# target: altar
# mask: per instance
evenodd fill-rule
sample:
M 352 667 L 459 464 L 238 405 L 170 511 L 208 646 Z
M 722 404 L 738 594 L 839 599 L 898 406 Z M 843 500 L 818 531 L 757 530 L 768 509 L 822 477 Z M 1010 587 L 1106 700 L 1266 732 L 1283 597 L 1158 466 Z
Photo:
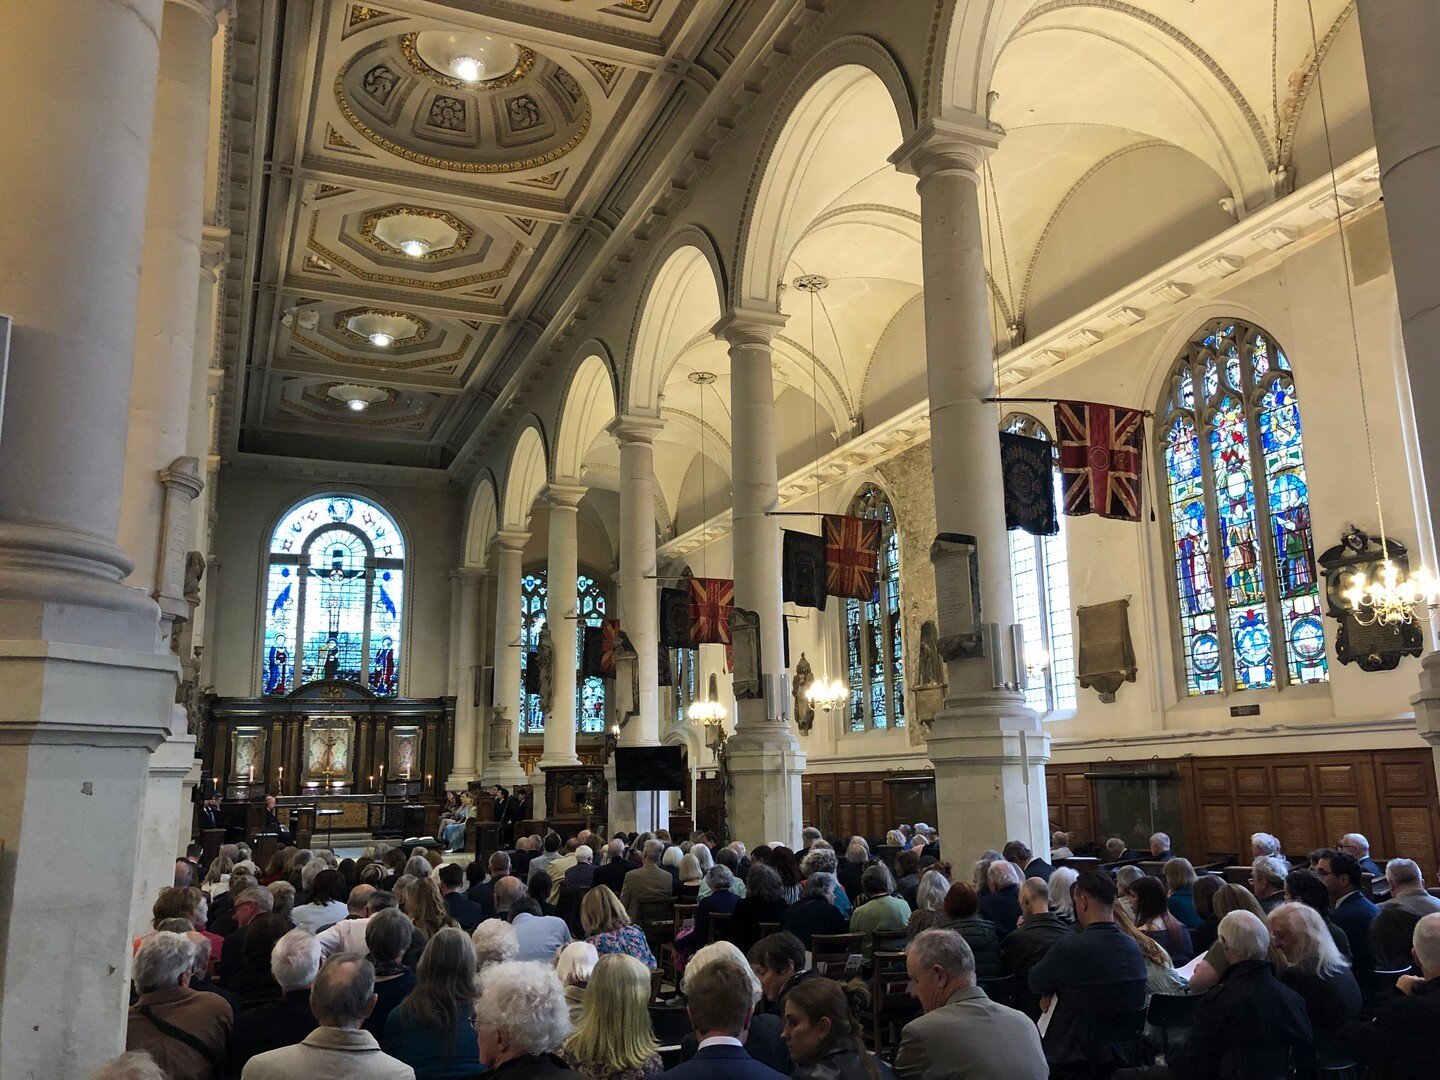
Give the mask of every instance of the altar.
M 202 768 L 225 803 L 248 803 L 272 793 L 282 808 L 301 806 L 340 810 L 329 822 L 336 831 L 398 832 L 419 819 L 414 807 L 436 808 L 422 817 L 437 820 L 453 758 L 454 698 L 414 699 L 379 696 L 357 683 L 331 680 L 303 684 L 288 695 L 235 698 L 209 697 L 202 705 L 204 725 Z

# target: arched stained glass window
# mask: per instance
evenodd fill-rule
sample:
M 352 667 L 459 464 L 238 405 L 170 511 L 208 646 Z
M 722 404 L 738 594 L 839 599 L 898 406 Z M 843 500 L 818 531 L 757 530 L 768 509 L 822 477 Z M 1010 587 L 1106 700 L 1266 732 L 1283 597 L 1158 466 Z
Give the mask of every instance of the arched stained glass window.
M 580 681 L 577 690 L 577 723 L 581 734 L 602 734 L 606 731 L 605 712 L 605 682 L 598 676 L 591 676 Z M 576 642 L 576 661 L 577 671 L 581 666 L 581 655 L 583 648 L 583 626 L 599 626 L 603 621 L 606 610 L 605 594 L 598 582 L 583 573 L 578 576 L 578 594 Z
M 529 663 L 532 651 L 538 647 L 541 629 L 547 617 L 548 599 L 545 569 L 537 569 L 523 575 L 521 585 L 521 626 L 520 647 L 521 665 L 520 732 L 525 733 L 539 733 L 544 731 L 544 717 L 539 694 L 527 692 Z
M 673 679 L 672 696 L 676 724 L 685 724 L 688 720 L 687 711 L 689 707 L 698 697 L 698 649 L 687 649 L 678 648 L 670 650 L 671 671 Z
M 899 545 L 893 510 L 887 495 L 875 485 L 865 484 L 857 494 L 849 510 L 850 515 L 875 519 L 881 522 L 878 603 L 846 599 L 844 612 L 850 693 L 849 718 L 851 732 L 904 726 L 904 679 L 899 607 Z
M 260 659 L 260 691 L 269 695 L 287 694 L 303 683 L 326 679 L 360 683 L 381 696 L 393 696 L 399 691 L 404 595 L 404 539 L 391 516 L 374 503 L 352 494 L 331 494 L 305 500 L 286 513 L 271 536 L 266 569 L 266 609 Z
M 1076 708 L 1076 664 L 1066 552 L 1065 519 L 1061 514 L 1059 534 L 1040 538 L 1018 528 L 1008 532 L 1015 620 L 1024 627 L 1027 649 L 1036 644 L 1048 655 L 1048 664 L 1030 670 L 1025 690 L 1026 705 L 1040 713 Z M 1003 430 L 1054 444 L 1050 432 L 1034 417 L 1017 413 L 1005 418 Z M 1053 475 L 1057 505 L 1063 502 L 1059 469 Z
M 548 616 L 547 571 L 541 567 L 522 576 L 521 655 L 522 659 L 521 702 L 521 732 L 540 733 L 544 731 L 544 718 L 539 695 L 525 693 L 525 671 L 531 651 L 538 647 L 541 628 Z M 583 643 L 582 626 L 598 626 L 604 618 L 606 607 L 604 591 L 597 581 L 582 573 L 577 579 L 578 621 L 576 625 L 575 660 L 577 671 L 580 667 Z M 605 729 L 605 692 L 603 679 L 593 676 L 579 681 L 577 688 L 577 730 L 583 734 L 603 733 Z
M 1328 681 L 1328 670 L 1313 547 L 1298 401 L 1289 360 L 1268 333 L 1239 321 L 1217 319 L 1192 339 L 1172 372 L 1157 427 L 1162 460 L 1186 691 L 1191 696 Z

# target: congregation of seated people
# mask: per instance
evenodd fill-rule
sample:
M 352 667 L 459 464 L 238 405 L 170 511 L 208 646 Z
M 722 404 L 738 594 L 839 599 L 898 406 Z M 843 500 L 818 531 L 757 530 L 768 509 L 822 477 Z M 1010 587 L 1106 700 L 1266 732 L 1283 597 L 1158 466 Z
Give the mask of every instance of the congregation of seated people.
M 1056 832 L 1048 861 L 1013 839 L 971 861 L 968 878 L 942 857 L 938 832 L 921 822 L 878 837 L 829 838 L 807 827 L 796 845 L 724 843 L 704 832 L 676 844 L 667 832 L 530 836 L 463 867 L 438 849 L 373 846 L 356 859 L 288 846 L 258 866 L 246 844 L 226 844 L 207 865 L 192 847 L 154 904 L 152 931 L 135 940 L 127 1052 L 95 1073 L 97 1080 L 316 1080 L 331 1078 L 585 1077 L 589 1080 L 636 1080 L 661 1073 L 699 1080 L 857 1080 L 1244 1077 L 1265 1080 L 1341 1075 L 1379 1080 L 1440 1074 L 1440 904 L 1412 859 L 1373 860 L 1365 837 L 1350 832 L 1334 846 L 1291 859 L 1275 835 L 1256 833 L 1245 863 L 1196 866 L 1158 832 L 1136 850 L 1119 836 L 1090 843 Z

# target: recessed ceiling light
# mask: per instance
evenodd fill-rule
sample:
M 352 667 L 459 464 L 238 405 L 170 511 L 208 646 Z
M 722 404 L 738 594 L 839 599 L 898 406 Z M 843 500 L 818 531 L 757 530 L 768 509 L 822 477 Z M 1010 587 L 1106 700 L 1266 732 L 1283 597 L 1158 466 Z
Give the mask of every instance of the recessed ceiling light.
M 369 334 L 369 340 L 374 345 L 382 348 L 389 347 L 394 341 L 393 335 L 383 332 L 377 332 Z
M 369 404 L 366 400 L 357 397 L 349 399 L 347 403 L 349 408 L 353 411 L 359 412 L 367 409 Z
M 451 70 L 455 77 L 466 82 L 481 82 L 484 77 L 484 63 L 479 59 L 470 55 L 463 55 L 453 58 L 451 65 Z
M 411 257 L 420 258 L 429 252 L 431 246 L 428 240 L 416 237 L 403 240 L 398 247 L 405 254 Z

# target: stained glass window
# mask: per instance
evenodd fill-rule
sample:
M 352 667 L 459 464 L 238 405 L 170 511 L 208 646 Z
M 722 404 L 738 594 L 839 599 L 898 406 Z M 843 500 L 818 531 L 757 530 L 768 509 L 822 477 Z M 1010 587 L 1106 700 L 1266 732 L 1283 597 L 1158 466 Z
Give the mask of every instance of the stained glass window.
M 1160 437 L 1186 693 L 1191 696 L 1328 681 L 1328 669 L 1313 549 L 1298 400 L 1289 361 L 1277 343 L 1262 330 L 1235 320 L 1210 322 L 1190 343 L 1172 373 L 1157 430 Z
M 320 680 L 341 680 L 364 685 L 380 696 L 398 695 L 401 669 L 404 589 L 404 540 L 391 515 L 368 500 L 355 495 L 335 494 L 308 499 L 286 512 L 271 537 L 266 570 L 264 634 L 259 651 L 260 692 L 272 695 L 287 694 L 303 683 Z
M 541 567 L 522 576 L 521 616 L 521 732 L 540 733 L 544 731 L 544 718 L 539 694 L 526 694 L 524 675 L 531 651 L 538 647 L 540 631 L 548 616 L 547 571 Z M 577 730 L 583 734 L 603 733 L 605 729 L 605 692 L 603 679 L 593 676 L 579 681 L 577 688 Z M 606 607 L 604 591 L 597 581 L 582 573 L 577 580 L 578 620 L 576 626 L 575 661 L 577 672 L 580 667 L 583 642 L 581 627 L 599 625 L 604 618 Z
M 602 734 L 606 731 L 605 714 L 605 681 L 597 676 L 591 676 L 580 681 L 577 690 L 577 724 L 581 734 Z M 597 581 L 582 573 L 578 578 L 577 626 L 576 635 L 576 665 L 579 670 L 583 645 L 583 626 L 599 626 L 604 618 L 606 610 L 605 594 Z
M 545 569 L 537 569 L 523 575 L 521 585 L 521 617 L 520 640 L 521 674 L 520 707 L 520 732 L 525 733 L 539 733 L 544 731 L 544 719 L 540 695 L 526 691 L 528 669 L 532 651 L 538 647 L 541 629 L 546 621 L 548 595 Z
M 851 732 L 904 727 L 904 676 L 900 619 L 899 544 L 893 509 L 887 496 L 877 487 L 868 483 L 857 493 L 848 513 L 881 521 L 879 573 L 879 603 L 846 599 L 844 612 L 845 632 L 850 693 L 849 714 Z
M 1076 665 L 1066 550 L 1065 518 L 1061 515 L 1059 534 L 1041 538 L 1019 529 L 1008 531 L 1015 620 L 1024 627 L 1027 651 L 1034 645 L 1044 650 L 1049 662 L 1028 672 L 1025 690 L 1026 705 L 1040 713 L 1076 708 Z M 1001 427 L 1008 432 L 1054 443 L 1050 433 L 1036 418 L 1019 413 L 1008 416 Z M 1060 472 L 1054 471 L 1057 504 L 1062 501 Z
M 698 697 L 698 649 L 670 649 L 670 661 L 673 680 L 672 694 L 675 722 L 680 725 L 688 722 L 687 709 Z

